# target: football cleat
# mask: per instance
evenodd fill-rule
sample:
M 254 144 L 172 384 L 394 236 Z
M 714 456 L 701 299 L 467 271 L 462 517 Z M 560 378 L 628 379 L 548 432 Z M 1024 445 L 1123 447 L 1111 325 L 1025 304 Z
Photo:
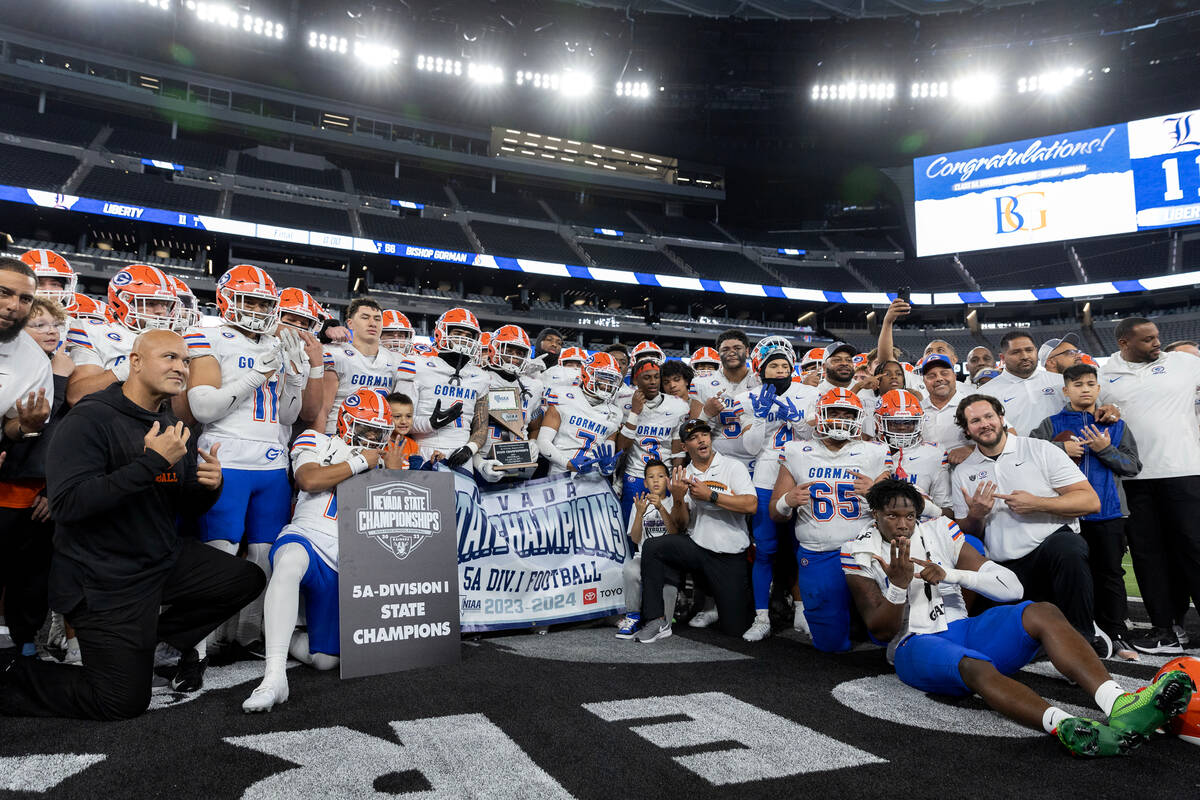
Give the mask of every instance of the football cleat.
M 242 704 L 243 712 L 248 713 L 259 713 L 270 712 L 274 706 L 285 703 L 289 696 L 289 686 L 285 676 L 275 679 L 264 678 L 262 682 Z
M 743 640 L 750 642 L 760 641 L 768 637 L 771 633 L 771 624 L 769 619 L 759 619 L 757 617 L 750 627 L 742 636 Z
M 1160 673 L 1151 684 L 1136 692 L 1123 694 L 1116 701 L 1109 716 L 1109 726 L 1123 731 L 1138 738 L 1139 742 L 1147 739 L 1158 729 L 1164 727 L 1168 720 L 1182 713 L 1187 707 L 1195 690 L 1195 686 L 1188 674 L 1181 669 Z
M 1060 742 L 1074 755 L 1082 757 L 1101 757 L 1127 755 L 1142 742 L 1137 736 L 1094 720 L 1080 717 L 1071 717 L 1062 721 L 1058 726 L 1055 733 Z

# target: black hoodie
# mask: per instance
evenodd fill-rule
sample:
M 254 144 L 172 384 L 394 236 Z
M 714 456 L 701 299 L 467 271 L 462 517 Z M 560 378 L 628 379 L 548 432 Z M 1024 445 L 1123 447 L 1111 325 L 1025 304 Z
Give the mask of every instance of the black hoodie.
M 155 420 L 163 429 L 178 422 L 167 404 L 158 412 L 147 411 L 124 396 L 120 382 L 83 398 L 59 423 L 49 449 L 46 466 L 47 494 L 56 528 L 49 588 L 51 607 L 66 614 L 84 600 L 90 610 L 112 609 L 146 598 L 159 589 L 177 559 L 183 541 L 178 533 L 177 518 L 202 514 L 216 502 L 221 490 L 207 490 L 196 483 L 196 437 L 189 438 L 186 455 L 172 466 L 156 452 L 145 448 L 144 439 Z

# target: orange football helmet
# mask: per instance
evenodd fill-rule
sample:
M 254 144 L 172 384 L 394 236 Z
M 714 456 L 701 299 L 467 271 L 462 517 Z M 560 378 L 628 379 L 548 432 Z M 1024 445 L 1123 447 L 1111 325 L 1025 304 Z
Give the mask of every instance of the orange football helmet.
M 875 411 L 876 431 L 878 437 L 888 445 L 898 448 L 913 447 L 922 442 L 924 412 L 920 401 L 912 392 L 902 389 L 895 389 L 885 393 L 880 399 L 880 403 Z
M 817 415 L 816 434 L 836 440 L 849 440 L 860 437 L 865 413 L 861 400 L 855 394 L 844 388 L 834 388 L 820 397 L 816 409 Z M 831 416 L 830 412 L 836 409 L 852 410 L 855 415 L 852 419 Z
M 696 375 L 700 375 L 709 374 L 717 370 L 720 366 L 720 359 L 719 355 L 715 349 L 711 347 L 701 347 L 692 353 L 690 360 L 690 366 Z
M 826 352 L 825 348 L 818 347 L 814 347 L 805 352 L 801 358 L 801 370 L 802 374 L 807 374 L 815 369 L 819 375 L 823 376 L 824 362 Z
M 269 334 L 274 332 L 278 323 L 279 305 L 279 295 L 274 281 L 261 267 L 241 263 L 230 268 L 217 280 L 217 304 L 223 320 L 250 333 Z M 265 301 L 266 309 L 247 307 L 245 302 L 250 299 Z
M 68 315 L 77 319 L 95 319 L 103 322 L 114 323 L 115 319 L 110 308 L 103 302 L 80 293 L 75 293 L 72 304 L 66 308 Z
M 371 449 L 382 449 L 387 443 L 393 432 L 394 422 L 391 410 L 383 394 L 374 389 L 359 389 L 345 398 L 339 410 L 337 421 L 336 433 L 349 445 Z
M 65 308 L 71 303 L 77 290 L 78 279 L 68 261 L 61 255 L 51 250 L 41 249 L 28 250 L 20 256 L 20 260 L 33 269 L 39 284 L 35 294 L 56 301 Z M 40 284 L 43 278 L 63 281 L 60 289 L 42 288 Z
M 521 374 L 528 363 L 533 351 L 532 342 L 523 328 L 513 324 L 501 326 L 491 334 L 488 350 L 487 363 L 494 369 L 508 373 Z
M 382 331 L 380 339 L 380 344 L 387 349 L 394 352 L 407 355 L 412 352 L 413 339 L 415 332 L 407 316 L 393 308 L 382 311 Z
M 172 282 L 160 269 L 149 265 L 132 264 L 117 272 L 109 282 L 108 289 L 109 304 L 116 321 L 132 331 L 139 331 L 151 329 L 172 329 L 175 324 L 179 302 Z
M 775 354 L 781 354 L 786 358 L 790 372 L 796 360 L 794 349 L 790 341 L 786 337 L 774 335 L 763 338 L 755 344 L 751 352 L 750 361 L 753 374 L 761 376 L 761 370 L 768 357 Z
M 180 302 L 178 308 L 175 329 L 180 332 L 199 325 L 202 316 L 199 310 L 197 299 L 185 282 L 175 275 L 167 274 L 168 279 L 172 282 L 176 295 Z
M 562 349 L 559 355 L 558 362 L 559 365 L 565 366 L 568 361 L 581 367 L 587 359 L 587 354 L 584 349 L 577 347 L 568 347 Z
M 633 348 L 630 355 L 630 362 L 636 365 L 638 362 L 648 360 L 661 366 L 666 360 L 665 355 L 661 348 L 655 343 L 651 341 L 642 341 Z
M 322 319 L 325 312 L 317 301 L 305 290 L 293 287 L 282 289 L 279 298 L 280 324 L 310 332 L 314 336 L 318 334 L 322 326 Z M 281 316 L 285 313 L 300 317 L 307 321 L 308 325 L 303 327 L 283 321 Z
M 436 322 L 434 332 L 434 344 L 439 353 L 458 353 L 472 360 L 476 359 L 481 351 L 481 328 L 475 315 L 466 308 L 452 308 L 442 314 Z
M 604 402 L 611 402 L 616 396 L 624 381 L 624 376 L 616 360 L 611 354 L 603 352 L 597 352 L 588 357 L 581 367 L 580 376 L 580 387 L 583 392 Z

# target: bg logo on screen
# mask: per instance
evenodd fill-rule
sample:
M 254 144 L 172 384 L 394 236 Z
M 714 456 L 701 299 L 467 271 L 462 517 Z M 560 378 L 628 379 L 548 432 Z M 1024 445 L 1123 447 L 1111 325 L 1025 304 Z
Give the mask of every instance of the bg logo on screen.
M 404 560 L 423 542 L 441 529 L 441 513 L 432 508 L 430 493 L 427 489 L 406 483 L 389 483 L 367 489 L 367 507 L 359 510 L 357 516 L 358 532 L 374 539 L 398 559 Z
M 1013 233 L 1019 231 L 1031 232 L 1043 229 L 1047 226 L 1047 211 L 1044 206 L 1045 200 L 1045 192 L 1025 192 L 1020 194 L 999 196 L 995 198 L 996 212 L 996 234 Z

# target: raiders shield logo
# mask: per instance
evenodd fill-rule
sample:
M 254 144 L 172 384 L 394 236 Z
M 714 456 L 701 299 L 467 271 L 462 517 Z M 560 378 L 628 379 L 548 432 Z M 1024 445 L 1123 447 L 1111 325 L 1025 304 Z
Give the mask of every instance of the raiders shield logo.
M 357 511 L 358 533 L 371 537 L 399 560 L 405 560 L 421 543 L 442 530 L 441 512 L 433 509 L 429 490 L 411 484 L 396 482 L 372 487 L 367 490 L 367 507 Z

